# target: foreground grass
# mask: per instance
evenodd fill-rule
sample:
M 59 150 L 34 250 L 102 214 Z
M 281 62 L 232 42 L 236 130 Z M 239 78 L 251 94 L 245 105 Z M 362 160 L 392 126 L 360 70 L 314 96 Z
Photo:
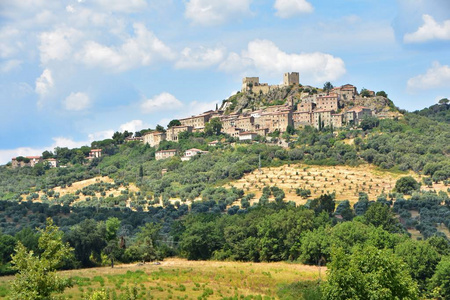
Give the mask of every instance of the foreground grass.
M 66 271 L 60 272 L 61 276 L 71 277 L 74 283 L 73 287 L 66 290 L 63 296 L 68 299 L 81 299 L 95 290 L 103 289 L 114 299 L 126 294 L 136 297 L 130 299 L 279 299 L 296 299 L 290 288 L 292 284 L 301 281 L 313 281 L 319 278 L 319 267 L 298 264 L 280 263 L 251 263 L 204 261 L 188 261 L 181 259 L 169 259 L 158 265 L 149 264 L 141 265 L 121 265 L 113 269 L 107 267 Z M 2 277 L 0 281 L 0 299 L 5 299 L 8 292 L 8 287 L 13 277 Z M 325 268 L 321 267 L 320 272 L 323 278 L 325 275 Z

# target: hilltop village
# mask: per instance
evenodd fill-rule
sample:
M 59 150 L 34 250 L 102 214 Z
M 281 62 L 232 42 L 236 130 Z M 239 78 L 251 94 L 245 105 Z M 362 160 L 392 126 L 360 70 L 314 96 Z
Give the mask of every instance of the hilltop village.
M 293 89 L 297 88 L 300 92 L 295 96 L 287 97 L 284 104 L 278 105 L 261 106 L 256 109 L 246 108 L 239 111 L 233 111 L 229 109 L 233 104 L 230 99 L 224 101 L 221 107 L 201 114 L 179 119 L 180 125 L 168 128 L 166 132 L 158 131 L 149 132 L 139 139 L 151 146 L 157 146 L 163 140 L 176 142 L 181 132 L 203 132 L 207 123 L 214 119 L 221 122 L 221 132 L 242 140 L 251 140 L 258 136 L 266 136 L 275 132 L 284 133 L 289 127 L 296 129 L 306 126 L 312 126 L 318 129 L 327 127 L 336 128 L 349 125 L 358 125 L 365 117 L 378 116 L 375 110 L 364 106 L 351 106 L 356 101 L 375 96 L 375 92 L 365 90 L 365 96 L 359 94 L 355 86 L 348 84 L 325 91 L 319 92 L 310 87 L 302 87 L 299 83 L 299 72 L 284 73 L 283 85 L 269 85 L 265 83 L 260 83 L 258 77 L 244 77 L 240 94 L 250 94 L 263 95 L 281 89 Z
M 180 133 L 185 132 L 191 133 L 205 131 L 206 124 L 220 124 L 219 131 L 228 135 L 240 141 L 250 141 L 259 136 L 264 137 L 275 134 L 280 134 L 290 129 L 294 130 L 307 126 L 311 126 L 319 130 L 326 128 L 339 128 L 345 126 L 359 125 L 364 118 L 369 117 L 386 118 L 385 110 L 373 105 L 381 102 L 372 100 L 377 95 L 372 91 L 363 88 L 358 94 L 357 87 L 349 84 L 334 88 L 330 83 L 322 89 L 301 85 L 298 71 L 289 73 L 284 73 L 282 85 L 271 85 L 259 82 L 259 77 L 243 77 L 241 90 L 235 95 L 223 101 L 221 106 L 201 114 L 176 120 L 178 125 L 169 127 L 165 130 L 150 130 L 141 136 L 137 137 L 127 137 L 126 141 L 141 141 L 153 147 L 157 146 L 163 141 L 177 142 Z M 45 161 L 41 156 L 32 156 L 12 158 L 12 167 L 34 166 L 36 164 Z M 171 157 L 177 154 L 175 149 L 157 151 L 155 156 L 157 160 Z M 92 149 L 86 159 L 91 160 L 102 156 L 102 149 Z M 181 159 L 187 160 L 194 155 L 205 152 L 198 149 L 189 149 Z M 382 91 L 382 95 L 376 98 L 382 98 L 382 108 L 386 107 L 385 103 L 392 103 Z M 45 160 L 50 167 L 57 167 L 59 162 L 50 158 Z M 364 105 L 371 102 L 371 107 Z M 288 146 L 281 142 L 280 146 Z

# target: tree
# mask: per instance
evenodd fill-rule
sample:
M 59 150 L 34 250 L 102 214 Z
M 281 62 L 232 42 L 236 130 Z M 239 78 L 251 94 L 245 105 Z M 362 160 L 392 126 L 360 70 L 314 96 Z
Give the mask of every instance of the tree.
M 374 225 L 376 227 L 381 227 L 385 230 L 392 233 L 402 232 L 402 228 L 399 222 L 395 217 L 393 213 L 391 212 L 390 207 L 380 202 L 376 202 L 369 205 L 369 207 L 364 215 L 365 223 Z
M 89 267 L 93 266 L 92 258 L 97 261 L 100 261 L 101 257 L 101 251 L 107 244 L 105 237 L 106 235 L 106 227 L 104 222 L 97 222 L 92 219 L 87 219 L 72 227 L 70 231 L 66 233 L 66 239 L 74 249 L 74 253 L 77 261 L 80 262 L 82 267 Z
M 171 120 L 167 126 L 167 128 L 170 128 L 174 126 L 181 126 L 181 122 L 177 119 L 172 119 L 174 120 Z
M 121 222 L 118 218 L 114 217 L 113 217 L 106 219 L 106 240 L 109 241 L 117 238 L 117 233 L 120 227 Z
M 429 287 L 433 296 L 437 299 L 448 299 L 450 292 L 450 258 L 448 255 L 447 257 L 443 257 L 437 266 L 434 274 L 430 281 Z
M 441 105 L 445 105 L 449 103 L 450 102 L 449 99 L 445 98 L 441 98 L 443 99 L 440 99 L 438 103 Z
M 328 94 L 329 92 L 330 91 L 335 87 L 331 84 L 332 83 L 328 81 L 326 82 L 325 83 L 323 87 L 323 90 L 327 92 Z
M 381 96 L 387 98 L 388 98 L 388 96 L 386 92 L 384 91 L 378 91 L 376 94 L 376 96 Z
M 362 88 L 361 92 L 360 93 L 361 96 L 364 97 L 371 97 L 371 95 L 370 91 L 365 88 Z
M 378 127 L 379 123 L 379 119 L 373 116 L 366 116 L 368 117 L 364 117 L 360 124 L 360 126 L 363 130 L 367 130 L 372 129 L 376 127 Z
M 395 190 L 396 192 L 404 194 L 409 195 L 414 191 L 418 190 L 420 188 L 420 184 L 412 177 L 410 176 L 406 176 L 397 180 L 395 186 Z
M 25 300 L 44 300 L 53 299 L 52 294 L 63 292 L 66 287 L 70 286 L 70 280 L 57 276 L 56 269 L 60 267 L 65 258 L 70 256 L 72 250 L 67 243 L 62 242 L 62 233 L 57 226 L 53 225 L 53 220 L 48 217 L 45 229 L 39 230 L 41 234 L 39 238 L 39 249 L 41 253 L 39 256 L 25 248 L 22 243 L 18 242 L 12 260 L 13 268 L 18 271 L 11 286 L 11 292 L 10 299 Z
M 45 150 L 42 154 L 43 159 L 47 159 L 55 157 L 53 156 L 55 155 L 51 152 L 47 150 Z
M 333 196 L 329 194 L 324 194 L 315 199 L 310 202 L 309 207 L 309 208 L 314 210 L 317 215 L 324 211 L 325 212 L 330 216 L 333 214 L 335 207 L 335 202 Z
M 166 132 L 165 128 L 162 126 L 158 124 L 156 127 L 156 131 L 161 132 Z
M 222 129 L 222 123 L 219 118 L 212 118 L 209 122 L 205 124 L 205 134 L 208 135 L 219 135 Z
M 333 251 L 332 262 L 329 266 L 327 281 L 324 286 L 324 291 L 325 299 L 377 299 L 381 300 L 396 299 L 418 299 L 418 292 L 417 285 L 410 276 L 406 267 L 400 258 L 393 254 L 392 251 L 384 249 L 380 250 L 372 246 L 368 246 L 363 248 L 356 248 L 352 254 L 348 255 L 344 250 L 340 248 Z
M 400 244 L 395 247 L 395 252 L 398 256 L 402 258 L 405 263 L 409 266 L 409 271 L 413 279 L 417 281 L 421 290 L 425 290 L 427 281 L 432 277 L 435 271 L 436 267 L 440 260 L 439 254 L 434 250 L 432 246 L 427 243 L 423 241 L 417 241 L 409 239 Z

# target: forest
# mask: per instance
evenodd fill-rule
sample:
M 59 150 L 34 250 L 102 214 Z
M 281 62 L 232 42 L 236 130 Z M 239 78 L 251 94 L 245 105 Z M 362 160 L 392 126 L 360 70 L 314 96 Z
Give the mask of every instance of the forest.
M 216 260 L 262 262 L 287 261 L 328 267 L 327 279 L 313 288 L 314 299 L 450 299 L 450 243 L 447 235 L 439 228 L 450 229 L 450 142 L 449 103 L 441 103 L 424 110 L 411 113 L 404 112 L 404 118 L 377 120 L 368 117 L 358 128 L 344 128 L 336 133 L 332 128 L 291 130 L 277 137 L 289 141 L 289 148 L 282 148 L 260 137 L 258 143 L 239 142 L 228 136 L 211 133 L 180 134 L 179 143 L 163 142 L 157 149 L 135 142 L 124 142 L 125 133 L 116 133 L 111 139 L 93 142 L 91 146 L 77 149 L 58 148 L 42 155 L 56 158 L 67 166 L 63 168 L 50 168 L 44 165 L 12 169 L 9 165 L 0 166 L 0 251 L 1 263 L 0 272 L 4 275 L 20 272 L 17 252 L 31 250 L 38 257 L 44 260 L 46 251 L 39 242 L 44 238 L 58 240 L 73 250 L 53 267 L 60 270 L 135 262 L 147 262 L 177 256 L 193 260 Z M 380 169 L 401 175 L 394 189 L 371 199 L 362 191 L 353 207 L 348 201 L 335 201 L 335 194 L 324 194 L 315 198 L 310 197 L 307 190 L 298 189 L 308 200 L 305 205 L 295 205 L 276 184 L 262 188 L 262 196 L 256 199 L 255 195 L 226 184 L 258 169 L 298 163 L 327 166 L 345 165 L 354 166 L 370 164 Z M 155 150 L 177 149 L 181 152 L 191 148 L 210 151 L 183 163 L 179 157 L 155 161 Z M 77 181 L 108 175 L 114 182 L 97 182 L 65 196 L 55 192 L 55 187 L 70 187 Z M 102 148 L 105 155 L 88 163 L 85 157 L 91 148 Z M 421 187 L 443 184 L 447 191 L 425 191 Z M 408 175 L 410 171 L 421 175 L 421 183 Z M 411 238 L 410 229 L 420 232 L 420 238 Z M 207 146 L 212 139 L 221 141 L 217 147 Z M 131 191 L 130 185 L 135 185 L 139 190 Z M 113 189 L 120 189 L 119 195 L 113 193 Z

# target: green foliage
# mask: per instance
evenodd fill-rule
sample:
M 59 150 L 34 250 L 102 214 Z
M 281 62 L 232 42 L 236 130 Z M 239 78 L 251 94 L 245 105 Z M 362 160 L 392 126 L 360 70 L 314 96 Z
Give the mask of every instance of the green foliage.
M 205 124 L 205 128 L 204 130 L 206 135 L 209 136 L 215 135 L 219 135 L 222 129 L 222 123 L 219 118 L 212 118 L 210 121 Z
M 421 290 L 425 290 L 427 282 L 433 275 L 435 271 L 436 267 L 440 260 L 439 254 L 428 243 L 421 241 L 407 240 L 400 244 L 395 247 L 395 252 L 398 256 L 402 258 L 405 263 L 409 266 L 409 271 L 412 278 L 417 281 Z
M 371 203 L 368 208 L 364 215 L 364 219 L 367 224 L 371 224 L 377 227 L 381 227 L 385 230 L 389 232 L 396 233 L 403 231 L 400 224 L 391 211 L 389 206 L 379 202 L 375 203 Z
M 377 93 L 376 91 L 376 96 L 379 96 L 383 97 L 388 98 L 388 96 L 386 92 L 384 91 L 378 91 Z
M 380 250 L 372 246 L 356 248 L 350 256 L 341 249 L 337 249 L 333 255 L 333 260 L 329 267 L 327 281 L 324 286 L 324 293 L 325 299 L 418 299 L 418 294 L 417 285 L 408 273 L 408 270 L 400 259 L 389 250 Z
M 52 219 L 48 218 L 46 229 L 40 231 L 39 243 L 40 257 L 28 250 L 19 242 L 16 248 L 16 252 L 12 258 L 13 268 L 18 271 L 11 286 L 11 292 L 10 299 L 31 300 L 41 300 L 53 299 L 52 294 L 63 292 L 65 288 L 70 285 L 70 281 L 59 277 L 55 271 L 70 254 L 72 249 L 68 245 L 62 242 L 62 233 L 53 223 Z
M 409 195 L 414 191 L 418 190 L 420 187 L 420 185 L 413 177 L 409 176 L 405 176 L 397 180 L 395 186 L 395 190 L 396 192 Z
M 171 120 L 167 126 L 167 128 L 170 128 L 174 126 L 181 126 L 181 122 L 177 119 L 172 119 L 174 120 Z
M 436 271 L 432 277 L 429 284 L 429 288 L 432 296 L 438 299 L 448 299 L 450 292 L 450 257 L 448 256 L 442 258 L 442 259 L 436 267 Z

